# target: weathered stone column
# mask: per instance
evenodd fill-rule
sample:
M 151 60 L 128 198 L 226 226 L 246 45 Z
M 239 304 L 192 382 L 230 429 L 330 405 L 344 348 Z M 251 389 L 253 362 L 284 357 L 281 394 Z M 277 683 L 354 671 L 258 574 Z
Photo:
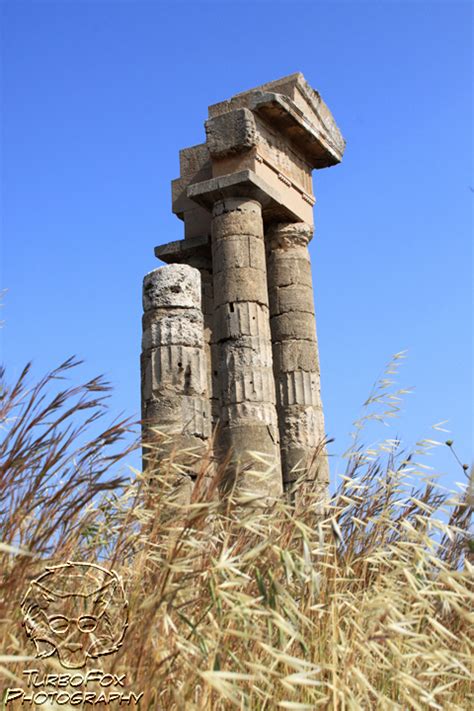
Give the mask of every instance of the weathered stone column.
M 267 257 L 271 326 L 281 450 L 283 479 L 285 489 L 290 489 L 301 470 L 313 464 L 308 474 L 316 479 L 313 490 L 320 490 L 323 498 L 329 481 L 329 470 L 326 452 L 323 446 L 325 435 L 323 413 L 320 392 L 320 375 L 310 258 L 307 246 L 313 234 L 313 226 L 303 223 L 273 225 L 267 236 Z
M 207 373 L 201 300 L 201 278 L 198 269 L 182 264 L 172 264 L 155 269 L 145 276 L 143 287 L 143 305 L 144 309 L 141 365 L 142 379 L 142 412 L 146 449 L 153 445 L 153 429 L 171 436 L 168 447 L 180 452 L 179 462 L 183 465 L 182 474 L 184 483 L 189 490 L 210 432 L 210 409 L 207 394 Z M 145 464 L 152 461 L 152 453 L 144 451 Z M 183 457 L 183 449 L 188 451 Z
M 291 491 L 298 465 L 303 469 L 319 450 L 309 472 L 325 489 L 329 471 L 324 447 L 319 448 L 325 436 L 319 389 L 319 372 L 311 278 L 307 246 L 313 222 L 314 195 L 312 173 L 341 162 L 346 143 L 321 95 L 310 86 L 299 72 L 245 91 L 209 107 L 205 142 L 180 150 L 180 176 L 172 182 L 172 210 L 184 224 L 184 238 L 157 247 L 154 254 L 164 262 L 190 265 L 200 270 L 204 327 L 204 355 L 207 362 L 206 407 L 211 409 L 209 423 L 220 425 L 214 450 L 217 469 L 225 465 L 229 475 L 221 490 L 224 495 L 233 482 L 259 496 L 276 496 L 283 491 L 282 463 L 286 488 Z M 144 409 L 160 422 L 160 412 L 168 411 L 178 430 L 178 408 L 188 409 L 201 393 L 186 394 L 179 379 L 164 390 L 151 385 L 153 396 L 146 389 Z M 280 226 L 263 239 L 263 224 Z M 192 428 L 192 437 L 203 437 L 197 425 Z M 226 452 L 233 450 L 233 460 L 227 468 Z M 265 259 L 265 241 L 274 245 Z M 254 476 L 249 470 L 265 471 L 265 476 Z M 272 472 L 263 461 L 267 457 Z M 151 367 L 146 360 L 144 371 Z
M 225 198 L 214 203 L 212 230 L 212 248 L 214 283 L 215 329 L 219 356 L 216 368 L 218 372 L 221 410 L 220 451 L 233 450 L 234 462 L 226 488 L 233 483 L 236 467 L 240 467 L 240 478 L 236 485 L 257 494 L 277 496 L 282 490 L 282 484 L 270 329 L 265 252 L 261 203 L 245 198 Z M 255 471 L 266 472 L 266 477 L 257 477 L 241 471 L 248 464 Z M 265 455 L 266 464 L 251 456 L 250 451 Z

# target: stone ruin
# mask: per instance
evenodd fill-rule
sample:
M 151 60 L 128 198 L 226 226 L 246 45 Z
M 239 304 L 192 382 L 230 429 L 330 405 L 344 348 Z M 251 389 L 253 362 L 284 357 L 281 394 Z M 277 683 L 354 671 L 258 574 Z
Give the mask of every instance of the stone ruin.
M 182 473 L 181 484 L 189 490 L 201 464 L 202 451 L 212 448 L 214 461 L 227 463 L 221 493 L 233 484 L 262 496 L 291 491 L 303 468 L 323 499 L 329 482 L 323 411 L 320 394 L 320 374 L 309 247 L 314 228 L 312 171 L 340 163 L 346 144 L 327 106 L 299 72 L 239 94 L 209 107 L 205 143 L 180 150 L 180 177 L 172 182 L 172 210 L 184 223 L 184 239 L 157 246 L 154 255 L 167 264 L 145 275 L 143 288 L 142 411 L 145 437 L 156 431 L 167 433 L 175 449 L 194 453 L 194 459 Z

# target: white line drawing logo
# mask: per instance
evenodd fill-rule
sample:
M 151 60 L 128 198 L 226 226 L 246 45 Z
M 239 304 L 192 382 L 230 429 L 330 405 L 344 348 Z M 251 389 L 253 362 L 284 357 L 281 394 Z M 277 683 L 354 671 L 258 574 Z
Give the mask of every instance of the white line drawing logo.
M 37 658 L 46 658 L 56 654 L 62 666 L 67 669 L 77 669 L 85 667 L 88 660 L 114 653 L 121 647 L 128 624 L 128 605 L 121 580 L 117 574 L 95 564 L 69 561 L 64 564 L 46 568 L 45 572 L 31 582 L 21 604 L 26 632 L 35 645 Z

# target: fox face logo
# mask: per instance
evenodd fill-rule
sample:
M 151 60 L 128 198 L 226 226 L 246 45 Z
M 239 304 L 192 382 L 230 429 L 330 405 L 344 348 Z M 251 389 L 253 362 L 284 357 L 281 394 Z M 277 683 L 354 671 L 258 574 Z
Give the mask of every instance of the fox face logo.
M 128 624 L 128 606 L 121 581 L 117 574 L 94 564 L 70 562 L 49 568 L 31 583 L 21 603 L 26 634 L 35 644 L 38 658 L 46 658 L 56 654 L 62 666 L 68 669 L 84 668 L 88 660 L 116 652 L 122 644 Z

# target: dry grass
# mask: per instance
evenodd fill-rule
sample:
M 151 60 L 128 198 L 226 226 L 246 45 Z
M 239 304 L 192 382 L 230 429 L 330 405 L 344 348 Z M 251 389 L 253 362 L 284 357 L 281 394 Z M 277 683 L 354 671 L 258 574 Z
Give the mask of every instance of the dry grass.
M 358 422 L 345 476 L 324 512 L 307 492 L 294 509 L 280 499 L 264 510 L 235 496 L 222 506 L 215 499 L 216 482 L 222 471 L 210 479 L 205 461 L 190 504 L 181 505 L 173 487 L 181 455 L 161 456 L 157 447 L 155 473 L 146 480 L 139 472 L 132 484 L 108 483 L 113 490 L 98 504 L 106 439 L 123 436 L 124 423 L 81 451 L 85 457 L 74 460 L 67 454 L 74 439 L 71 431 L 67 449 L 60 445 L 58 426 L 42 439 L 32 435 L 34 419 L 6 423 L 1 447 L 2 481 L 2 541 L 28 550 L 28 556 L 2 546 L 0 649 L 4 655 L 33 655 L 21 628 L 19 601 L 30 578 L 44 566 L 44 559 L 98 561 L 121 573 L 130 603 L 130 625 L 121 651 L 93 662 L 104 670 L 127 673 L 127 688 L 144 692 L 140 708 L 161 710 L 274 709 L 468 709 L 473 707 L 472 665 L 473 569 L 468 532 L 471 509 L 464 492 L 447 492 L 428 476 L 417 454 L 404 455 L 398 442 L 388 441 L 367 451 L 360 446 L 360 431 L 368 419 L 394 414 L 398 396 L 384 378 L 366 403 L 370 412 Z M 26 663 L 2 660 L 6 685 L 20 678 Z M 67 485 L 48 496 L 49 474 L 68 471 Z M 27 412 L 30 395 L 15 388 L 7 392 L 6 401 L 22 400 Z

